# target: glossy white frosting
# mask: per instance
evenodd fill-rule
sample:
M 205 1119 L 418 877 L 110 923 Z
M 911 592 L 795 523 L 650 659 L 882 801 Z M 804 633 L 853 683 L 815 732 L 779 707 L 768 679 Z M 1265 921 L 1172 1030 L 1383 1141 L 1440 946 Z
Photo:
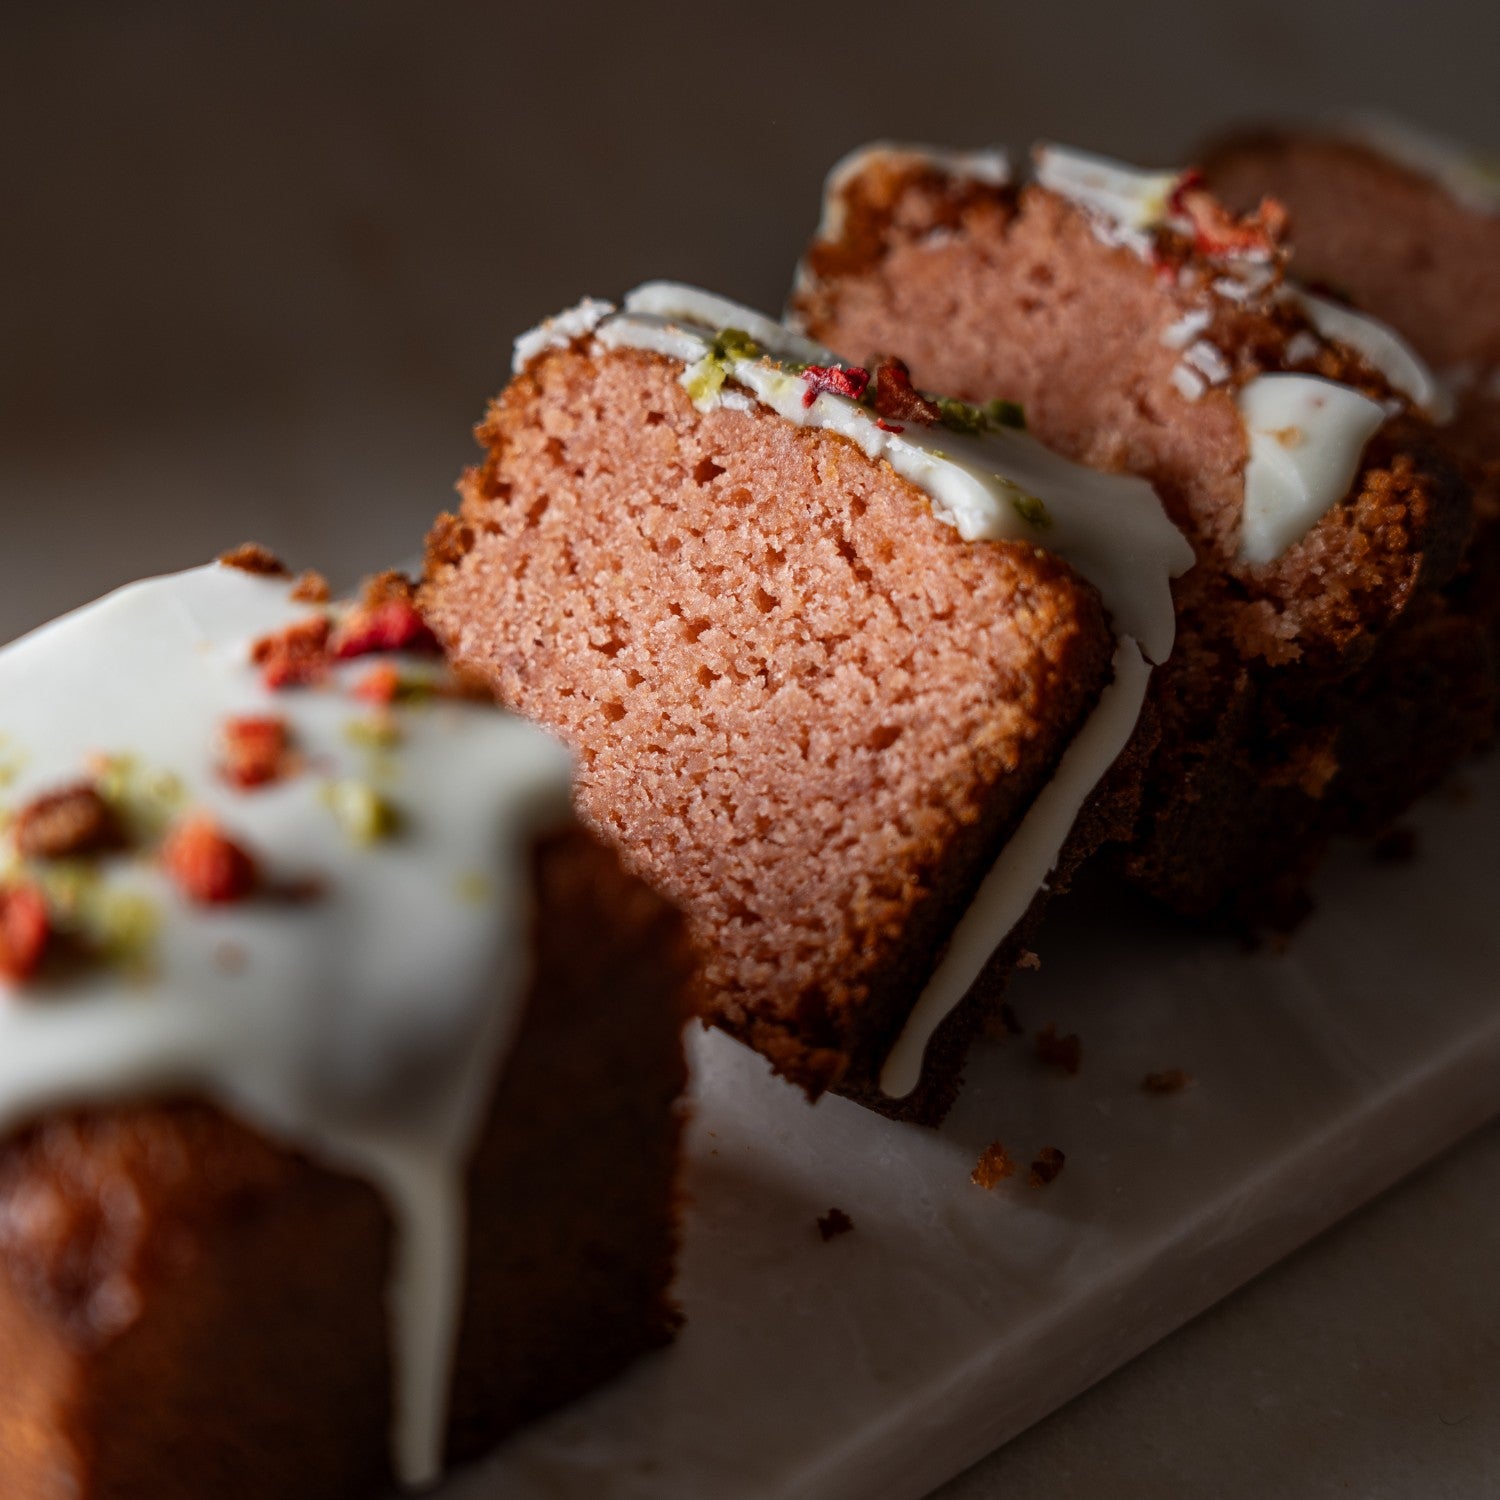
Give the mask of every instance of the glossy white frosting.
M 1091 791 L 1123 748 L 1139 714 L 1151 662 L 1164 661 L 1176 634 L 1170 580 L 1193 565 L 1192 548 L 1167 518 L 1153 489 L 1141 479 L 1092 471 L 1063 459 L 1020 430 L 1004 429 L 977 436 L 907 421 L 897 433 L 881 427 L 873 410 L 851 399 L 825 391 L 805 405 L 806 382 L 777 363 L 839 364 L 834 354 L 750 309 L 690 287 L 658 281 L 628 294 L 623 311 L 596 324 L 592 336 L 602 348 L 639 348 L 683 363 L 683 386 L 704 391 L 703 375 L 712 361 L 726 374 L 725 383 L 700 396 L 700 409 L 755 400 L 794 424 L 838 432 L 926 493 L 935 516 L 968 540 L 1026 541 L 1060 555 L 1099 589 L 1119 637 L 1114 678 L 1052 779 L 1000 856 L 956 934 L 951 950 L 920 998 L 891 1058 L 881 1087 L 897 1098 L 914 1088 L 927 1042 L 1042 887 Z M 728 327 L 749 335 L 763 351 L 761 356 L 711 360 L 715 335 Z M 1040 501 L 1046 524 L 1026 519 Z
M 1435 420 L 1446 423 L 1453 415 L 1453 398 L 1418 354 L 1393 328 L 1362 312 L 1292 285 L 1286 292 L 1323 337 L 1350 346 L 1387 379 L 1390 385 Z
M 1256 376 L 1238 391 L 1237 404 L 1249 443 L 1240 547 L 1241 560 L 1254 565 L 1273 561 L 1306 535 L 1329 510 L 1346 495 L 1355 476 L 1366 444 L 1386 419 L 1385 407 L 1350 388 L 1315 376 L 1279 373 Z
M 1145 170 L 1103 156 L 1045 142 L 1034 149 L 1033 156 L 1036 180 L 1043 186 L 1100 215 L 1128 231 L 1143 231 L 1165 223 L 1170 213 L 1172 195 L 1183 178 L 1180 170 Z
M 0 1131 L 52 1110 L 194 1091 L 322 1162 L 370 1181 L 387 1199 L 396 1229 L 391 1338 L 396 1379 L 393 1460 L 403 1482 L 424 1485 L 440 1472 L 452 1349 L 464 1282 L 464 1184 L 468 1154 L 515 1026 L 526 975 L 530 838 L 568 817 L 570 758 L 542 731 L 485 706 L 447 701 L 400 712 L 401 738 L 373 771 L 347 731 L 370 710 L 337 688 L 370 668 L 369 657 L 340 668 L 330 689 L 269 693 L 247 658 L 252 641 L 315 612 L 291 600 L 288 581 L 212 566 L 128 587 L 0 650 L 0 733 L 21 768 L 2 796 L 10 808 L 81 778 L 91 752 L 136 756 L 141 767 L 179 777 L 190 806 L 206 810 L 255 856 L 269 880 L 317 880 L 321 894 L 303 905 L 254 898 L 223 908 L 188 907 L 149 857 L 110 857 L 99 866 L 108 887 L 139 893 L 160 914 L 149 972 L 129 975 L 103 964 L 32 992 L 0 983 Z M 307 770 L 250 794 L 227 787 L 214 769 L 224 719 L 246 713 L 286 717 Z M 372 775 L 402 823 L 395 837 L 365 847 L 350 840 L 322 799 L 331 781 Z

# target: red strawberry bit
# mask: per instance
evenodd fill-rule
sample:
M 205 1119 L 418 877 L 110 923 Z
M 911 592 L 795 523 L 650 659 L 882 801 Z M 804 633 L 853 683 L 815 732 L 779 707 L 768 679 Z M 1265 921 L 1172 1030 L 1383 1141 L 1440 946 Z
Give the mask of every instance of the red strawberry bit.
M 264 786 L 283 778 L 289 770 L 290 731 L 285 720 L 274 716 L 248 716 L 228 719 L 222 727 L 220 773 L 229 784 L 243 790 Z
M 201 905 L 232 904 L 245 899 L 256 889 L 259 879 L 256 865 L 252 857 L 222 831 L 211 817 L 201 814 L 190 817 L 177 825 L 169 834 L 163 845 L 162 858 L 168 876 L 187 899 Z
M 261 668 L 264 685 L 273 690 L 316 685 L 326 679 L 330 666 L 329 643 L 331 628 L 329 621 L 321 616 L 315 616 L 295 623 L 254 643 L 251 654 L 252 662 Z
M 928 426 L 936 425 L 941 419 L 941 411 L 937 404 L 925 398 L 913 386 L 907 365 L 899 359 L 885 358 L 876 365 L 874 376 L 874 408 L 880 418 L 895 422 L 913 421 Z
M 861 367 L 842 368 L 837 366 L 828 367 L 809 365 L 802 373 L 802 379 L 808 384 L 802 399 L 803 407 L 811 407 L 819 395 L 827 392 L 847 397 L 856 401 L 862 399 L 870 379 L 869 372 Z
M 1288 222 L 1287 210 L 1274 198 L 1263 198 L 1254 214 L 1238 219 L 1204 186 L 1201 174 L 1194 171 L 1185 173 L 1171 195 L 1169 206 L 1172 215 L 1189 221 L 1195 247 L 1200 253 L 1215 258 L 1238 258 L 1262 261 L 1270 259 L 1285 235 Z
M 890 423 L 879 417 L 877 417 L 875 426 L 880 430 L 895 434 L 901 433 L 905 430 L 903 425 Z
M 371 668 L 351 689 L 352 696 L 376 706 L 387 707 L 396 702 L 401 690 L 401 677 L 396 665 L 389 663 L 379 663 Z
M 344 660 L 376 652 L 412 651 L 436 654 L 440 649 L 437 639 L 410 600 L 392 597 L 373 603 L 356 605 L 345 618 L 334 635 L 330 650 L 335 659 Z
M 52 925 L 46 902 L 40 891 L 29 885 L 18 885 L 0 891 L 0 978 L 13 983 L 23 983 L 35 976 L 45 959 L 52 935 Z

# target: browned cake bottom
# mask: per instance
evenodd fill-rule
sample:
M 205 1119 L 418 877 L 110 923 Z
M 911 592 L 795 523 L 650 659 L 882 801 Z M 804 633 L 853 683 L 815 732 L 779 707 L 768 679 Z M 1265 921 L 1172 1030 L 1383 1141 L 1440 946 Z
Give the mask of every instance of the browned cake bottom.
M 389 1489 L 391 1380 L 385 1300 L 392 1234 L 377 1192 L 276 1145 L 212 1107 L 185 1100 L 61 1114 L 21 1133 L 0 1150 L 0 1357 L 8 1377 L 0 1408 L 0 1494 L 11 1500 L 367 1500 Z M 676 1248 L 676 1167 L 684 1068 L 680 1039 L 685 966 L 676 917 L 585 836 L 571 831 L 538 844 L 534 966 L 521 1033 L 504 1069 L 470 1174 L 469 1279 L 447 1439 L 450 1460 L 473 1458 L 518 1424 L 588 1389 L 671 1336 L 678 1317 L 667 1295 Z

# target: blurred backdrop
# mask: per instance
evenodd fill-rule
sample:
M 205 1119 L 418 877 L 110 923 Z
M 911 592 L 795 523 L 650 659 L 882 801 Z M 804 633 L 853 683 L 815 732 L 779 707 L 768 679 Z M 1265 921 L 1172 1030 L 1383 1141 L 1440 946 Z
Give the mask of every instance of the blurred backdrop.
M 469 427 L 505 377 L 513 333 L 587 292 L 610 296 L 651 275 L 693 279 L 769 309 L 780 306 L 830 161 L 872 136 L 973 144 L 1050 136 L 1156 163 L 1182 161 L 1202 132 L 1233 120 L 1344 105 L 1383 105 L 1482 144 L 1500 143 L 1495 75 L 1500 9 L 1432 0 L 1421 8 L 1362 0 L 1244 5 L 1088 3 L 624 6 L 390 2 L 386 0 L 161 0 L 152 4 L 6 1 L 0 41 L 0 640 L 132 576 L 191 563 L 251 535 L 343 577 L 412 555 L 470 452 Z

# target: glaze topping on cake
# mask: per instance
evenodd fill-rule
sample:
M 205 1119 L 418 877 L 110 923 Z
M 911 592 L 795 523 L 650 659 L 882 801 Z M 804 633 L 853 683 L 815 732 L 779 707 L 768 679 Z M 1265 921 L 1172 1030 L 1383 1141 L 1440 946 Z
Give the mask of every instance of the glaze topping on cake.
M 15 820 L 5 843 L 5 932 L 31 936 L 30 963 L 16 960 L 24 942 L 0 941 L 13 961 L 0 967 L 0 1129 L 12 1130 L 50 1110 L 195 1091 L 326 1164 L 366 1179 L 385 1194 L 396 1230 L 391 1340 L 396 1378 L 395 1470 L 407 1484 L 428 1483 L 438 1472 L 452 1341 L 464 1284 L 462 1256 L 466 1155 L 510 1039 L 526 975 L 527 855 L 533 836 L 568 819 L 570 757 L 542 731 L 455 693 L 410 610 L 391 597 L 345 611 L 299 604 L 292 579 L 219 565 L 133 585 L 0 651 L 0 756 L 8 773 L 0 798 Z M 275 677 L 294 657 L 286 642 L 319 637 L 325 649 L 294 656 L 307 676 Z M 110 838 L 80 837 L 101 828 L 92 797 L 109 815 Z

